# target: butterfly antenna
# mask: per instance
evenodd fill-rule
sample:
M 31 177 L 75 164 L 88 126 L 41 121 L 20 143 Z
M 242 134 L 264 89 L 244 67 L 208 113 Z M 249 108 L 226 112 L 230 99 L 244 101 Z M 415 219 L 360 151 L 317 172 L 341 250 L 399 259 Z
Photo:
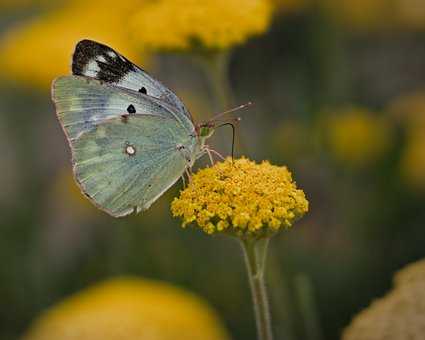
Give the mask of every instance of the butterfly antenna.
M 231 120 L 234 122 L 228 121 L 217 126 L 217 128 L 228 125 L 229 126 L 231 126 L 232 130 L 232 150 L 231 148 L 232 162 L 234 159 L 234 155 L 235 137 L 235 123 L 240 121 L 240 118 L 236 118 Z
M 217 114 L 213 116 L 210 120 L 210 121 L 214 121 L 218 118 L 226 114 L 236 111 L 244 109 L 249 107 L 253 105 L 253 103 L 251 102 L 246 102 L 248 103 L 243 104 L 231 109 L 225 111 Z

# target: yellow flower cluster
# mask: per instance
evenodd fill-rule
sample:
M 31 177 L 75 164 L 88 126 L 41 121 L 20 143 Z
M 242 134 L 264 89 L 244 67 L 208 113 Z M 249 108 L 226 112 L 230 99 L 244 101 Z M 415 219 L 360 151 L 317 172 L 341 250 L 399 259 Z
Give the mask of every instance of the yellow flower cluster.
M 152 50 L 185 50 L 198 47 L 209 50 L 216 50 L 225 49 L 244 42 L 251 36 L 265 32 L 270 24 L 272 15 L 272 4 L 267 0 L 221 0 L 209 1 L 187 0 L 161 0 L 142 7 L 135 15 L 132 20 L 132 31 L 136 41 Z
M 245 236 L 264 237 L 274 233 L 280 229 L 290 227 L 294 221 L 304 215 L 308 209 L 308 203 L 302 190 L 298 189 L 286 167 L 274 166 L 265 161 L 259 164 L 244 158 L 232 161 L 229 157 L 223 162 L 217 163 L 212 167 L 203 169 L 194 175 L 189 186 L 180 193 L 180 197 L 174 199 L 171 209 L 174 216 L 180 216 L 183 220 L 183 226 L 195 222 L 206 233 L 222 232 L 241 237 Z
M 425 337 L 425 260 L 422 260 L 408 266 L 399 272 L 395 277 L 395 287 L 384 297 L 374 302 L 370 306 L 355 317 L 351 323 L 345 330 L 342 337 L 343 340 L 421 340 Z
M 121 278 L 111 280 L 97 285 L 81 292 L 52 307 L 39 317 L 24 336 L 23 340 L 156 340 L 186 340 L 191 339 L 214 340 L 229 340 L 228 335 L 216 315 L 207 304 L 194 295 L 165 283 L 142 279 Z
M 362 108 L 346 108 L 348 109 L 338 110 L 337 113 L 328 118 L 324 130 L 327 134 L 327 137 L 330 150 L 336 159 L 351 166 L 363 166 L 371 163 L 378 159 L 387 151 L 391 141 L 392 133 L 391 126 L 381 117 Z

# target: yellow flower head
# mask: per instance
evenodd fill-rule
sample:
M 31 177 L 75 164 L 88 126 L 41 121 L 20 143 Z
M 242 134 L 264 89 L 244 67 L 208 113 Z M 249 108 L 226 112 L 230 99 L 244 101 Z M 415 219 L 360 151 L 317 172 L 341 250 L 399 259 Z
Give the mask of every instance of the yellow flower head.
M 335 158 L 339 161 L 348 165 L 361 167 L 369 164 L 379 159 L 388 149 L 391 144 L 392 131 L 390 125 L 381 117 L 362 108 L 348 108 L 340 111 L 336 114 L 327 119 L 326 133 L 330 150 Z
M 344 331 L 342 339 L 346 340 L 419 340 L 424 338 L 425 302 L 425 260 L 421 260 L 402 269 L 395 277 L 395 287 L 385 296 L 375 301 L 367 308 L 355 317 L 351 323 Z
M 203 169 L 193 176 L 190 185 L 180 193 L 180 197 L 173 200 L 171 209 L 174 216 L 180 216 L 183 220 L 183 226 L 195 222 L 204 231 L 210 234 L 217 232 L 222 232 L 241 237 L 247 236 L 264 237 L 271 235 L 280 229 L 290 227 L 294 221 L 304 215 L 308 209 L 308 203 L 302 190 L 298 189 L 286 167 L 275 166 L 266 161 L 259 164 L 244 158 L 233 161 L 229 158 L 222 162 L 218 163 L 211 167 Z
M 186 340 L 191 339 L 214 340 L 229 340 L 228 336 L 216 315 L 205 302 L 190 293 L 165 283 L 142 279 L 121 278 L 107 281 L 78 293 L 46 311 L 33 324 L 29 331 L 24 335 L 23 340 L 147 340 Z
M 244 42 L 251 36 L 265 32 L 270 24 L 272 13 L 272 4 L 267 0 L 223 0 L 209 1 L 187 0 L 164 0 L 153 2 L 147 6 L 142 6 L 131 20 L 135 39 L 143 45 L 153 50 L 186 50 L 198 47 L 209 50 L 216 50 L 225 49 Z

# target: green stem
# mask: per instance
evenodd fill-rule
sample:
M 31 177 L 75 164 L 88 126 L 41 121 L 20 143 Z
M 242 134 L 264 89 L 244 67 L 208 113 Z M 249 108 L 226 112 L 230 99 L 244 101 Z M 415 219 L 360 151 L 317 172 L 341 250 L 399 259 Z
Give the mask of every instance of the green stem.
M 197 56 L 197 59 L 203 69 L 208 81 L 215 106 L 215 110 L 219 111 L 221 110 L 228 109 L 232 104 L 233 99 L 232 90 L 228 76 L 228 69 L 230 58 L 230 51 L 223 51 L 221 52 L 217 52 L 210 54 Z
M 246 239 L 241 241 L 245 257 L 252 296 L 257 328 L 258 340 L 271 340 L 273 339 L 271 327 L 271 323 L 269 307 L 265 283 L 264 280 L 264 270 L 269 238 L 259 239 L 260 240 L 252 239 Z

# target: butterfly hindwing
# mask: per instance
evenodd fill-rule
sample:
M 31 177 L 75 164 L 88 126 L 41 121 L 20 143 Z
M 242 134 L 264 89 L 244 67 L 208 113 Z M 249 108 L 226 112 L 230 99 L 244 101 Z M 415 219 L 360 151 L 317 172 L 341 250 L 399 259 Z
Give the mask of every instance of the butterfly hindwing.
M 78 138 L 71 142 L 75 176 L 83 192 L 99 207 L 115 217 L 124 216 L 134 211 L 145 210 L 182 175 L 188 163 L 176 146 L 182 144 L 191 149 L 194 142 L 174 119 L 150 115 L 130 116 L 125 122 L 120 118 L 109 119 L 85 132 Z
M 156 116 L 173 118 L 190 132 L 193 128 L 191 121 L 184 116 L 178 115 L 172 107 L 162 101 L 134 91 L 112 85 L 93 78 L 78 76 L 64 76 L 56 79 L 52 86 L 52 96 L 56 106 L 56 111 L 61 124 L 66 132 L 69 139 L 76 139 L 80 133 L 90 130 L 94 126 L 102 122 L 107 119 L 119 117 L 126 119 L 126 116 L 135 115 L 143 115 L 147 114 Z
M 114 50 L 107 46 L 91 40 L 82 40 L 77 45 L 73 54 L 72 69 L 73 74 L 90 77 L 121 87 L 125 88 L 163 100 L 170 105 L 180 114 L 184 115 L 192 120 L 191 115 L 182 102 L 173 92 L 152 77 L 142 69 Z

